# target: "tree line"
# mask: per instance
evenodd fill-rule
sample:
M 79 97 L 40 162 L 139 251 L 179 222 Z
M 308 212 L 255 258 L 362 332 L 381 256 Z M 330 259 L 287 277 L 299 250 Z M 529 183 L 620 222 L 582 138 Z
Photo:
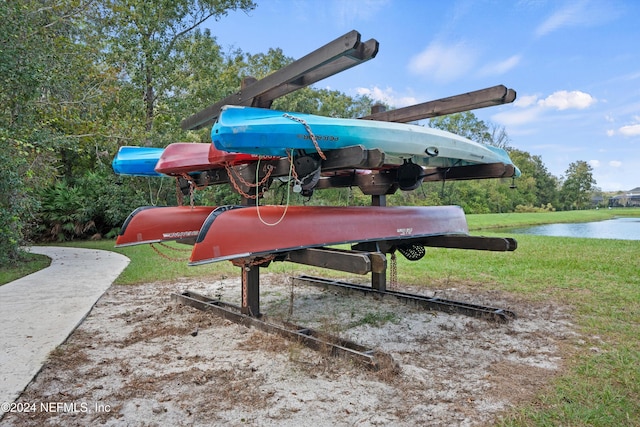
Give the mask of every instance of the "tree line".
M 232 11 L 250 11 L 257 6 L 253 0 L 113 0 L 98 2 L 90 0 L 26 0 L 0 2 L 0 142 L 0 265 L 20 260 L 20 246 L 27 241 L 59 241 L 80 238 L 114 237 L 130 211 L 142 205 L 176 205 L 177 199 L 175 183 L 169 178 L 116 177 L 110 165 L 120 145 L 165 146 L 173 142 L 210 142 L 208 130 L 182 131 L 179 121 L 239 89 L 244 76 L 261 78 L 294 61 L 276 47 L 264 53 L 251 54 L 238 49 L 226 51 L 216 42 L 215 23 Z M 469 112 L 429 120 L 428 126 L 436 127 L 507 149 L 522 173 L 513 190 L 511 180 L 497 180 L 426 183 L 413 192 L 399 192 L 389 197 L 389 204 L 420 205 L 459 204 L 469 213 L 508 212 L 523 210 L 583 209 L 589 206 L 594 184 L 590 166 L 581 160 L 571 164 L 562 179 L 549 174 L 540 157 L 511 147 L 505 129 L 479 120 Z M 271 108 L 339 117 L 360 117 L 369 113 L 374 101 L 366 96 L 352 97 L 338 91 L 308 87 L 276 100 Z M 315 192 L 312 201 L 300 199 L 295 203 L 334 204 L 368 204 L 370 200 L 356 189 L 334 189 Z M 240 202 L 240 197 L 226 186 L 216 186 L 196 193 L 196 203 L 218 205 Z M 269 202 L 280 202 L 283 189 L 274 188 L 267 196 Z M 206 20 L 211 29 L 202 28 Z

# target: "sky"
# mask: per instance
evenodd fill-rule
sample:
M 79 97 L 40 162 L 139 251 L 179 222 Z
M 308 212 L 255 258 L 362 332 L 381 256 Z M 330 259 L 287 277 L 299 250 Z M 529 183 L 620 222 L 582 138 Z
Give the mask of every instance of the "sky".
M 270 48 L 280 48 L 286 56 L 298 59 L 352 30 L 357 30 L 364 41 L 374 38 L 380 43 L 378 55 L 369 61 L 316 83 L 313 87 L 337 90 L 351 96 L 365 95 L 397 108 L 451 96 L 502 84 L 517 91 L 514 103 L 472 111 L 480 120 L 503 127 L 510 138 L 510 146 L 540 156 L 548 171 L 558 177 L 564 176 L 571 162 L 583 161 L 589 162 L 597 186 L 605 191 L 626 191 L 640 186 L 640 0 L 256 0 L 257 8 L 250 12 L 235 11 L 220 19 L 206 24 L 225 52 L 239 49 L 249 54 L 267 53 Z

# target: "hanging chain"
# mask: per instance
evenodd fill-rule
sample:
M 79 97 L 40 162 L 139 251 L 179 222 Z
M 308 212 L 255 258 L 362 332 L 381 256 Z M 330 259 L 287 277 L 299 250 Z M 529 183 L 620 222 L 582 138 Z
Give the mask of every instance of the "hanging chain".
M 317 139 L 310 127 L 305 120 L 291 115 L 284 112 L 283 117 L 293 120 L 302 124 L 305 128 L 310 137 L 313 144 L 317 152 L 322 160 L 326 160 L 326 156 L 322 151 L 317 141 Z
M 190 187 L 189 191 L 190 203 L 191 208 L 195 207 L 195 190 L 205 189 L 208 185 L 198 186 L 194 178 L 187 173 L 182 173 L 180 176 L 188 182 Z M 183 205 L 183 197 L 179 197 L 179 201 L 181 206 Z M 179 181 L 177 185 L 179 191 Z
M 192 249 L 190 248 L 179 248 L 170 246 L 165 243 L 161 242 L 157 242 L 158 245 L 163 247 L 169 250 L 177 252 L 192 252 Z
M 243 268 L 248 268 L 261 265 L 269 262 L 275 259 L 276 255 L 269 255 L 264 257 L 254 258 L 253 260 L 249 261 L 250 258 L 243 258 L 232 260 L 231 259 L 231 263 L 235 266 Z
M 159 250 L 155 245 L 156 244 L 151 243 L 150 245 L 153 250 L 161 257 L 170 261 L 179 262 L 183 262 L 188 258 L 177 258 L 171 257 L 164 253 Z M 163 243 L 159 242 L 158 245 L 162 246 L 171 250 L 183 252 L 187 251 L 191 251 L 191 249 L 184 249 L 174 248 L 167 245 Z
M 396 254 L 397 253 L 393 252 L 390 257 L 390 287 L 393 288 L 397 288 L 398 281 L 397 278 L 397 259 Z
M 259 181 L 255 183 L 249 182 L 244 179 L 241 174 L 234 172 L 229 163 L 225 163 L 224 165 L 228 175 L 233 180 L 232 174 L 243 184 L 251 188 L 257 187 L 265 184 L 270 177 L 274 169 L 273 165 L 266 165 L 267 172 L 263 178 Z M 257 169 L 255 173 L 258 173 Z
M 262 191 L 256 191 L 256 194 L 254 195 L 249 194 L 242 190 L 236 179 L 249 188 L 255 188 L 263 186 L 267 182 L 271 176 L 273 171 L 275 168 L 271 165 L 266 165 L 267 171 L 264 177 L 259 181 L 255 183 L 251 183 L 244 179 L 241 174 L 235 173 L 233 168 L 231 167 L 229 163 L 225 162 L 224 166 L 228 176 L 230 182 L 234 188 L 239 194 L 248 199 L 256 199 L 262 196 L 266 190 Z M 258 170 L 256 170 L 256 174 L 258 177 Z
M 184 200 L 184 195 L 182 192 L 180 185 L 180 177 L 176 177 L 175 181 L 176 183 L 176 193 L 177 201 L 179 206 L 183 206 Z

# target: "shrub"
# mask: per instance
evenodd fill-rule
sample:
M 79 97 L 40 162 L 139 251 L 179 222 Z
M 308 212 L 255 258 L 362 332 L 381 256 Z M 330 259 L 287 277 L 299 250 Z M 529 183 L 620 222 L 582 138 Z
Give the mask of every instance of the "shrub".
M 23 232 L 30 205 L 32 201 L 25 187 L 22 175 L 26 162 L 24 156 L 20 156 L 17 142 L 9 138 L 6 134 L 2 132 L 0 139 L 3 148 L 0 152 L 0 196 L 0 265 L 13 264 L 21 258 L 22 254 L 20 247 L 24 243 Z

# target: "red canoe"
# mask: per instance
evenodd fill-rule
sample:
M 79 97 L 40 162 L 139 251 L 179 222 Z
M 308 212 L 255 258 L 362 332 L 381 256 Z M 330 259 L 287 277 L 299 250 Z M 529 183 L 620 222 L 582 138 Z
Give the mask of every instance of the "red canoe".
M 125 221 L 116 240 L 116 247 L 185 239 L 194 239 L 198 234 L 203 224 L 208 217 L 216 208 L 207 206 L 192 207 L 186 206 L 176 207 L 141 207 L 132 212 Z
M 223 207 L 213 211 L 204 223 L 195 243 L 190 260 L 190 265 L 259 256 L 298 249 L 357 242 L 384 241 L 436 235 L 467 234 L 468 228 L 463 210 L 457 206 L 405 207 L 359 207 L 273 206 L 247 207 Z
M 253 162 L 257 161 L 260 157 L 256 155 L 226 152 L 218 149 L 211 143 L 172 143 L 165 148 L 158 161 L 155 168 L 156 172 L 168 175 L 179 175 L 183 173 L 187 173 L 210 170 L 224 167 L 224 164 L 235 165 Z

